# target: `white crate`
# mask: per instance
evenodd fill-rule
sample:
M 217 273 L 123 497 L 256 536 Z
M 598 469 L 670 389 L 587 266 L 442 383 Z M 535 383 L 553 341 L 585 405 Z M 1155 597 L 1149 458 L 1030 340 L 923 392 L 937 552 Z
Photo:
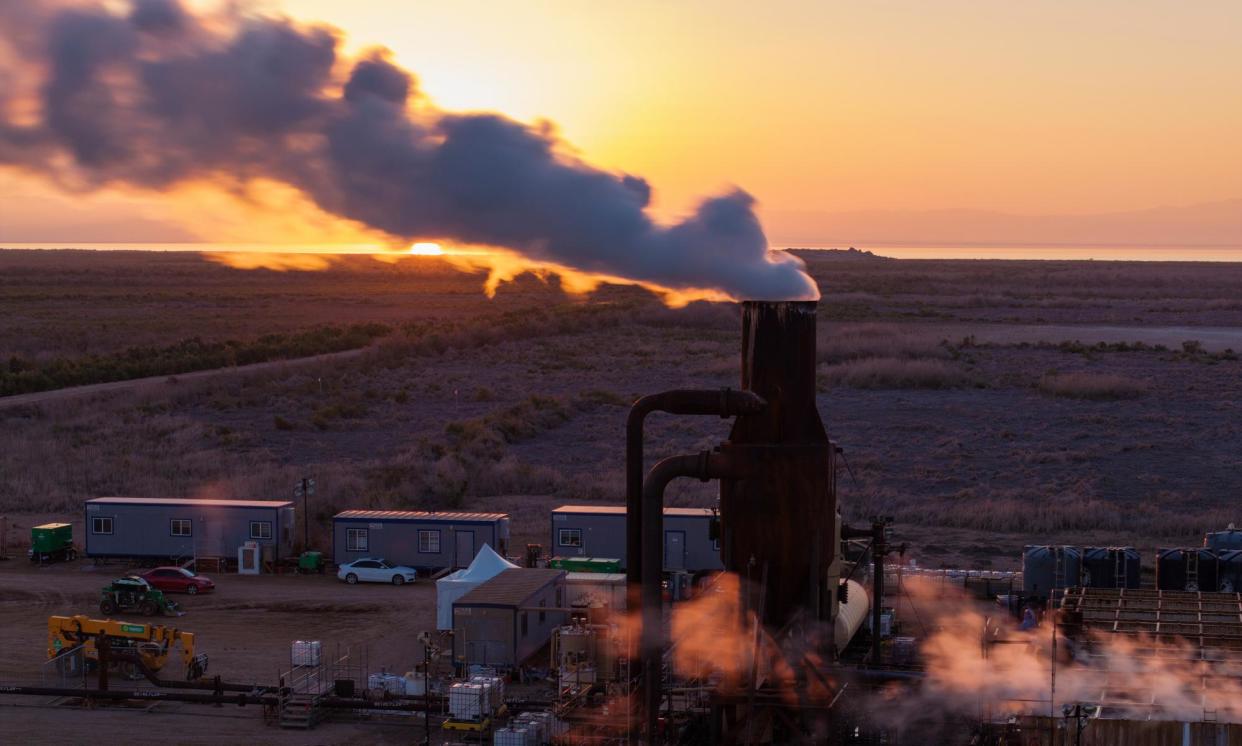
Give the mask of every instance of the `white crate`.
M 321 661 L 321 641 L 308 641 L 298 640 L 291 643 L 291 662 L 294 667 L 301 666 L 319 666 Z
M 498 711 L 504 702 L 504 681 L 501 677 L 476 675 L 470 678 L 470 683 L 484 686 L 487 690 L 486 700 L 488 708 L 493 712 Z
M 381 690 L 389 694 L 400 695 L 406 694 L 406 682 L 403 677 L 385 673 L 371 674 L 368 677 L 368 688 L 372 690 Z
M 494 732 L 493 741 L 493 746 L 537 746 L 537 741 L 531 740 L 529 731 L 525 728 L 516 726 L 498 729 Z
M 453 719 L 465 721 L 481 721 L 485 715 L 490 715 L 485 698 L 486 694 L 483 686 L 477 684 L 463 683 L 455 683 L 450 687 L 449 696 L 449 712 Z
M 518 727 L 526 729 L 529 735 L 529 740 L 530 746 L 539 746 L 550 741 L 550 737 L 544 724 L 538 720 L 532 719 L 523 714 L 514 719 L 512 727 Z

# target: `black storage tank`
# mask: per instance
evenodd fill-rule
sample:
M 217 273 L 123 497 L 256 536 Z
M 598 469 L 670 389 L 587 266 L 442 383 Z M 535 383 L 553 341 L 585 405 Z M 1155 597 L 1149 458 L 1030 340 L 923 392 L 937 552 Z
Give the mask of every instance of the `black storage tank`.
M 1080 548 L 1069 546 L 1030 545 L 1023 548 L 1023 589 L 1025 595 L 1046 597 L 1049 592 L 1079 585 L 1082 568 L 1082 556 Z
M 1232 525 L 1229 529 L 1209 533 L 1205 534 L 1204 543 L 1205 547 L 1220 551 L 1223 550 L 1237 550 L 1242 549 L 1242 530 L 1233 529 Z
M 1218 558 L 1218 591 L 1232 593 L 1242 591 L 1242 550 L 1225 550 L 1217 552 Z
M 1140 553 L 1133 547 L 1088 547 L 1083 550 L 1083 564 L 1082 583 L 1083 587 L 1108 588 L 1136 588 L 1140 587 L 1141 569 Z
M 1218 590 L 1219 582 L 1219 558 L 1214 550 L 1206 548 L 1167 548 L 1157 550 L 1156 575 L 1157 588 L 1162 590 L 1214 592 Z

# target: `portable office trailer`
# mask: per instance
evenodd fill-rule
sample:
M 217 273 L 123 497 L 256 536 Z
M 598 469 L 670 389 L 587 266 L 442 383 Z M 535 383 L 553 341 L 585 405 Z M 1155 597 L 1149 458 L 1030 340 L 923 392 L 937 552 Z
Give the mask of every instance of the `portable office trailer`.
M 275 561 L 293 555 L 294 521 L 294 503 L 287 501 L 102 497 L 86 501 L 85 507 L 85 555 L 94 558 L 236 558 L 239 548 L 250 542 L 258 543 L 265 558 Z
M 502 572 L 471 591 L 453 603 L 453 640 L 454 660 L 463 664 L 508 668 L 519 666 L 550 641 L 553 630 L 567 622 L 568 615 L 565 611 L 565 571 L 541 568 L 514 568 Z
M 551 518 L 551 555 L 561 557 L 580 556 L 619 559 L 622 570 L 626 567 L 626 508 L 622 506 L 568 505 L 554 509 Z M 723 570 L 718 541 L 711 537 L 711 527 L 717 513 L 708 508 L 664 508 L 664 570 L 669 571 L 698 571 Z
M 333 520 L 333 558 L 338 565 L 365 557 L 382 557 L 390 562 L 425 570 L 449 567 L 456 569 L 468 566 L 485 543 L 502 556 L 507 555 L 509 535 L 509 515 L 501 513 L 437 512 L 415 511 L 349 510 L 337 514 Z

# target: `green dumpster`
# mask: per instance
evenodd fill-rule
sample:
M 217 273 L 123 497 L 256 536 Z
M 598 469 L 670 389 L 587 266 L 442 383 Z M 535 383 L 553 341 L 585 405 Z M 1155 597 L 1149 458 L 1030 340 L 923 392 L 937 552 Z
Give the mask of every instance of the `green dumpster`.
M 308 550 L 301 554 L 298 561 L 298 573 L 324 573 L 324 561 L 321 551 Z

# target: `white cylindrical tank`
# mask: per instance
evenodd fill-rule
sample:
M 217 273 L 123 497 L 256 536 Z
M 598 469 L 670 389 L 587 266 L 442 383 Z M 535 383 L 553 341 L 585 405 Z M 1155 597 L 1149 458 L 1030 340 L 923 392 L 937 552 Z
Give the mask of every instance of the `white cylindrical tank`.
M 834 641 L 837 651 L 843 650 L 867 619 L 870 608 L 870 600 L 867 592 L 863 585 L 853 580 L 847 580 L 847 600 L 839 604 L 834 630 Z

